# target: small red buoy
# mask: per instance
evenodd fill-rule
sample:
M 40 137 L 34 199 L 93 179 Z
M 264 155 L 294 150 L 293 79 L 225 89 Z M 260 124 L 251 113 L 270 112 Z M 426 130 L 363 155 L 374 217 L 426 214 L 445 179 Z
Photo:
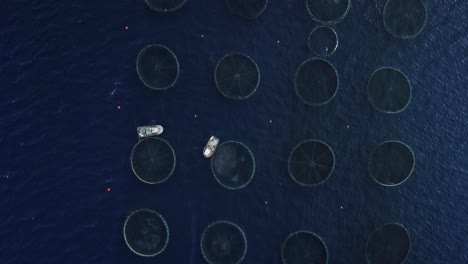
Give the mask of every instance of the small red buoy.
M 110 192 L 111 190 L 111 188 L 107 188 L 107 192 Z
M 128 30 L 129 27 L 127 26 L 125 26 L 125 30 Z
M 119 109 L 120 111 L 121 107 L 120 105 L 116 107 L 118 108 L 116 109 Z

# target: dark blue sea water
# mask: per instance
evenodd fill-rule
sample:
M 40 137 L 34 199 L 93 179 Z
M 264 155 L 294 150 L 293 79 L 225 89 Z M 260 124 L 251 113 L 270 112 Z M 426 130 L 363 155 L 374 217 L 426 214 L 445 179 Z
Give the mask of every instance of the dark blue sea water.
M 204 263 L 199 246 L 201 232 L 211 222 L 222 218 L 240 224 L 248 237 L 248 250 L 244 263 L 280 263 L 280 244 L 287 235 L 299 229 L 307 229 L 319 234 L 327 244 L 331 263 L 365 263 L 365 243 L 373 230 L 385 223 L 398 221 L 408 229 L 411 241 L 407 263 L 468 263 L 468 141 L 468 17 L 467 2 L 460 0 L 428 1 L 428 21 L 422 33 L 413 40 L 400 40 L 385 32 L 382 20 L 383 0 L 355 1 L 345 19 L 333 27 L 339 35 L 339 48 L 329 59 L 337 69 L 341 83 L 336 97 L 326 106 L 312 107 L 304 105 L 294 93 L 292 79 L 297 66 L 312 55 L 307 48 L 307 36 L 316 25 L 305 11 L 304 1 L 271 0 L 267 9 L 257 21 L 246 21 L 230 14 L 223 1 L 193 0 L 173 15 L 161 15 L 145 8 L 144 1 L 89 1 L 18 0 L 2 2 L 0 28 L 0 263 Z M 166 128 L 163 136 L 176 150 L 177 165 L 173 176 L 166 183 L 151 186 L 140 182 L 131 171 L 129 159 L 131 149 L 137 141 L 135 127 L 156 120 Z M 201 150 L 212 132 L 223 140 L 238 140 L 249 146 L 256 158 L 256 171 L 253 181 L 243 190 L 229 191 L 220 186 L 212 176 L 209 161 L 202 157 Z M 128 213 L 139 208 L 150 208 L 162 213 L 170 226 L 170 241 L 165 252 L 154 258 L 142 258 L 132 253 L 123 241 L 122 226 Z M 336 157 L 335 171 L 328 181 L 318 187 L 304 188 L 293 182 L 288 174 L 286 161 L 291 150 L 298 142 L 316 137 L 331 145 Z M 246 101 L 228 101 L 215 89 L 213 74 L 216 63 L 224 54 L 233 51 L 243 52 L 254 58 L 261 70 L 261 83 L 256 93 Z M 367 164 L 370 153 L 378 143 L 390 139 L 400 140 L 411 146 L 416 156 L 415 172 L 404 184 L 393 188 L 380 187 L 368 175 Z M 413 88 L 411 102 L 404 112 L 392 116 L 376 111 L 367 100 L 366 85 L 371 73 L 382 65 L 398 68 L 407 75 Z M 144 87 L 136 74 L 135 59 L 141 48 L 152 43 L 167 45 L 178 56 L 181 72 L 177 84 L 166 92 L 154 92 Z

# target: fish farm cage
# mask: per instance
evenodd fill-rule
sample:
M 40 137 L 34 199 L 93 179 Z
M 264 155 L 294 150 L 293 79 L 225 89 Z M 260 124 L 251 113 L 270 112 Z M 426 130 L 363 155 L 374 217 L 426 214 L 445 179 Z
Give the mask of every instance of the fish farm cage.
M 241 142 L 233 141 L 227 141 L 218 146 L 216 151 L 211 160 L 211 169 L 214 176 L 218 183 L 224 187 L 231 190 L 235 190 L 243 188 L 249 184 L 253 178 L 255 173 L 255 161 L 254 156 L 250 149 Z
M 206 227 L 202 234 L 200 245 L 201 247 L 202 254 L 206 261 L 211 264 L 238 264 L 242 262 L 247 252 L 247 239 L 245 234 L 239 226 L 231 222 L 225 221 L 216 221 Z
M 175 85 L 179 75 L 179 63 L 175 54 L 168 48 L 159 44 L 145 46 L 138 54 L 136 62 L 136 67 L 139 78 L 143 82 L 145 86 L 154 90 L 166 90 Z
M 339 84 L 338 74 L 334 66 L 326 60 L 317 58 L 312 58 L 302 63 L 298 68 L 295 75 L 294 85 L 297 96 L 305 103 L 312 106 L 321 106 L 327 104 L 333 99 L 337 92 Z
M 146 183 L 151 184 L 157 184 L 166 181 L 172 174 L 175 168 L 176 160 L 175 152 L 171 145 L 164 139 L 154 137 L 150 137 L 139 141 L 132 149 L 131 158 L 131 166 L 133 171 L 137 178 Z
M 405 39 L 414 38 L 422 32 L 427 20 L 427 8 L 425 2 L 422 0 L 388 0 L 384 7 L 383 14 L 383 18 L 384 26 L 388 33 L 395 37 Z
M 415 163 L 415 157 L 413 152 L 409 146 L 399 141 L 385 141 L 377 146 L 375 150 L 372 153 L 369 160 L 368 168 L 370 176 L 379 184 L 385 186 L 398 186 L 407 180 L 413 171 Z
M 184 6 L 187 2 L 187 0 L 145 0 L 146 3 L 148 7 L 152 10 L 163 13 L 169 13 L 174 12 L 178 10 Z
M 304 231 L 298 231 L 291 234 L 284 240 L 281 249 L 281 257 L 283 264 L 328 264 L 328 250 L 326 245 L 324 241 L 316 234 L 312 232 L 302 230 Z
M 309 14 L 313 20 L 322 24 L 335 24 L 343 20 L 349 11 L 351 4 L 351 0 L 342 0 L 338 1 L 324 0 L 305 0 L 306 8 Z
M 153 257 L 162 253 L 167 246 L 169 239 L 169 228 L 164 218 L 158 212 L 148 209 L 140 209 L 131 213 L 127 218 L 124 224 L 123 231 L 124 240 L 131 251 L 140 256 L 149 257 Z
M 313 139 L 315 140 L 307 140 L 302 142 L 295 147 L 290 154 L 288 161 L 288 168 L 289 174 L 294 181 L 300 185 L 310 187 L 320 185 L 328 179 L 334 170 L 335 160 L 334 154 L 330 146 L 329 146 L 324 142 Z
M 264 11 L 266 8 L 268 4 L 268 0 L 225 0 L 225 2 L 230 11 L 234 14 L 238 16 L 242 17 L 246 19 L 255 19 L 261 15 Z
M 373 232 L 369 238 L 366 247 L 366 259 L 369 264 L 399 264 L 403 262 L 408 255 L 410 247 L 410 238 L 408 232 L 405 227 L 400 224 L 394 223 L 390 223 L 384 225 Z
M 368 82 L 367 91 L 368 98 L 372 106 L 376 109 L 385 113 L 393 114 L 395 113 L 399 113 L 406 109 L 411 99 L 411 86 L 407 77 L 403 73 L 396 69 L 388 67 L 384 67 L 373 72 Z
M 230 53 L 221 58 L 217 64 L 215 70 L 215 83 L 218 90 L 223 96 L 229 99 L 238 100 L 246 99 L 253 95 L 259 86 L 260 80 L 260 71 L 258 66 L 252 58 L 242 53 Z
M 335 30 L 330 27 L 326 26 L 320 26 L 313 29 L 309 35 L 308 40 L 308 47 L 315 55 L 324 57 L 332 55 L 336 50 L 338 46 L 338 36 Z

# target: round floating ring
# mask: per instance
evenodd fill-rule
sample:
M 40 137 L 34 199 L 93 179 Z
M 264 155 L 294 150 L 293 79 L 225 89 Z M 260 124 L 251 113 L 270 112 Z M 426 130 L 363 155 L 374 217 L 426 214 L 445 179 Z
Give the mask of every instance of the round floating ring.
M 300 65 L 296 71 L 294 84 L 296 93 L 301 100 L 305 103 L 312 106 L 321 106 L 330 102 L 336 94 L 339 86 L 338 74 L 335 68 L 332 64 L 325 60 L 317 58 L 314 58 L 307 60 Z
M 409 146 L 399 141 L 386 141 L 377 146 L 377 147 L 370 156 L 368 167 L 370 176 L 378 183 L 384 186 L 398 186 L 407 180 L 414 170 L 415 160 L 414 154 Z
M 207 226 L 202 234 L 200 245 L 203 256 L 208 263 L 213 264 L 238 264 L 242 262 L 247 251 L 247 240 L 244 232 L 239 226 L 231 222 L 225 221 L 217 221 Z
M 158 213 L 149 209 L 141 209 L 131 213 L 127 218 L 124 224 L 123 230 L 124 240 L 131 251 L 140 256 L 151 257 L 158 255 L 164 251 L 167 246 L 169 239 L 169 228 L 164 218 Z
M 427 8 L 425 3 L 421 0 L 388 0 L 384 7 L 383 16 L 384 27 L 389 33 L 395 37 L 402 38 L 413 38 L 421 33 L 426 23 L 427 17 Z
M 170 13 L 178 10 L 186 4 L 187 0 L 145 0 L 145 1 L 149 8 L 155 11 L 163 13 Z
M 335 30 L 327 26 L 320 26 L 312 30 L 308 38 L 308 46 L 311 51 L 315 54 L 319 56 L 328 56 L 334 53 L 338 46 L 338 36 Z
M 283 264 L 310 264 L 308 263 L 324 264 L 328 263 L 328 250 L 326 245 L 324 241 L 316 234 L 312 232 L 308 231 L 297 231 L 297 232 L 290 234 L 284 241 L 282 245 L 281 256 Z
M 367 87 L 367 94 L 370 102 L 374 108 L 385 113 L 391 113 L 389 114 L 399 113 L 406 109 L 411 99 L 411 86 L 407 77 L 403 73 L 396 69 L 388 67 L 384 67 L 375 71 L 370 78 Z
M 327 0 L 305 0 L 307 10 L 312 19 L 319 23 L 326 24 L 335 24 L 339 22 L 344 19 L 348 12 L 351 6 L 351 0 L 333 0 L 335 1 Z
M 254 177 L 255 169 L 255 161 L 254 156 L 248 147 L 242 143 L 235 141 L 227 141 L 218 146 L 216 151 L 211 160 L 211 169 L 214 176 L 218 183 L 224 187 L 231 190 L 235 190 L 243 188 L 249 184 Z
M 136 63 L 137 72 L 141 81 L 148 87 L 155 90 L 166 90 L 175 85 L 179 75 L 179 63 L 174 53 L 168 48 L 159 44 L 153 44 L 145 47 L 139 52 Z
M 305 140 L 296 146 L 291 153 L 288 160 L 288 168 L 289 174 L 294 181 L 300 185 L 310 187 L 320 185 L 328 179 L 334 170 L 335 161 L 334 154 L 330 146 L 323 142 L 318 140 Z
M 258 87 L 260 82 L 260 72 L 256 63 L 247 55 L 240 53 L 232 53 L 226 55 L 220 59 L 215 69 L 215 81 L 218 91 L 225 97 L 229 99 L 238 100 L 246 99 L 253 95 Z
M 160 138 L 149 137 L 140 141 L 133 147 L 131 155 L 131 166 L 133 171 L 137 178 L 146 183 L 151 184 L 157 184 L 166 181 L 172 174 L 175 168 L 176 162 L 175 152 L 171 145 L 166 141 Z
M 400 264 L 407 258 L 410 246 L 410 238 L 408 232 L 405 227 L 400 224 L 394 223 L 390 223 L 384 225 L 372 233 L 367 242 L 366 249 L 366 259 L 369 264 L 379 264 L 383 263 L 388 264 Z
M 234 14 L 247 19 L 255 19 L 263 13 L 266 8 L 268 4 L 268 0 L 225 0 L 226 4 L 233 14 Z

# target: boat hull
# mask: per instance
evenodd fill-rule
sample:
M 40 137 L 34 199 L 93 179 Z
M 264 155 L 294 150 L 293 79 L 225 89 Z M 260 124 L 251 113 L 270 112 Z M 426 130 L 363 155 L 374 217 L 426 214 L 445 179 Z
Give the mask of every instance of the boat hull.
M 203 150 L 203 154 L 205 158 L 209 158 L 215 153 L 217 145 L 218 145 L 220 140 L 217 138 L 213 136 L 208 140 L 208 141 Z
M 155 136 L 162 134 L 163 130 L 164 130 L 162 126 L 160 125 L 153 125 L 149 126 L 145 126 L 137 127 L 137 132 L 139 139 L 148 137 Z

